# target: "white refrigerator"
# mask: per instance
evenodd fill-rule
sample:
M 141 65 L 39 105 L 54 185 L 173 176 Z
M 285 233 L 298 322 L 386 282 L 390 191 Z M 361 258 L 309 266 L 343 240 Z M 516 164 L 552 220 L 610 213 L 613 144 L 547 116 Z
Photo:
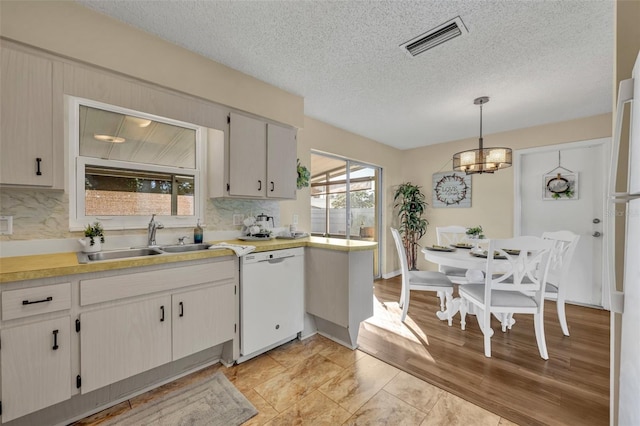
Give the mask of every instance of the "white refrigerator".
M 611 294 L 611 388 L 610 392 L 611 424 L 621 426 L 640 426 L 640 51 L 631 78 L 620 83 L 616 121 L 612 150 L 611 173 L 609 181 L 609 213 L 615 212 L 615 204 L 624 204 L 625 232 L 624 271 L 621 288 L 616 289 L 616 274 L 614 263 L 615 242 L 613 220 L 608 221 L 612 224 L 609 230 L 608 247 L 609 271 Z M 628 125 L 630 133 L 629 154 L 629 170 L 626 191 L 616 192 L 615 178 L 617 169 L 621 131 L 624 125 Z M 631 124 L 624 123 L 623 111 L 630 108 Z

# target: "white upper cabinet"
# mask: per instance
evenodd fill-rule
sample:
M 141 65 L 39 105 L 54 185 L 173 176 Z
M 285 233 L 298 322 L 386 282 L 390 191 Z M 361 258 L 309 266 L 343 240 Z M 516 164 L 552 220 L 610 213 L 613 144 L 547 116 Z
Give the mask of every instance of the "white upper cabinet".
M 0 184 L 9 185 L 63 189 L 64 169 L 63 161 L 64 149 L 62 131 L 62 64 L 49 59 L 14 49 L 3 43 L 1 53 L 0 85 L 2 92 L 0 99 L 0 108 L 2 112 L 0 120 Z
M 238 114 L 230 113 L 229 138 L 226 142 L 221 132 L 209 131 L 209 197 L 296 199 L 296 160 L 297 156 L 296 143 L 296 130 Z
M 265 122 L 237 114 L 231 113 L 229 135 L 230 140 L 229 149 L 229 195 L 238 196 L 264 197 L 266 185 L 266 171 L 267 165 L 265 160 L 267 155 L 266 142 L 266 134 L 267 126 Z
M 267 126 L 267 197 L 273 198 L 296 199 L 296 191 L 297 173 L 296 168 L 297 158 L 296 135 L 295 129 L 269 124 Z

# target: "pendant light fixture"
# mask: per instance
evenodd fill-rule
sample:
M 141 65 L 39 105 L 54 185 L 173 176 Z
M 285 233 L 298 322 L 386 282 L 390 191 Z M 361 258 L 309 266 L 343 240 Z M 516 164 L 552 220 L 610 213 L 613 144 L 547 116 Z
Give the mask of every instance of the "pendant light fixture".
M 480 105 L 480 127 L 479 148 L 456 153 L 453 157 L 453 171 L 464 171 L 467 175 L 472 174 L 493 173 L 497 170 L 512 166 L 512 151 L 510 148 L 498 147 L 484 148 L 483 144 L 482 129 L 482 106 L 489 101 L 489 97 L 477 97 L 474 101 L 474 105 Z

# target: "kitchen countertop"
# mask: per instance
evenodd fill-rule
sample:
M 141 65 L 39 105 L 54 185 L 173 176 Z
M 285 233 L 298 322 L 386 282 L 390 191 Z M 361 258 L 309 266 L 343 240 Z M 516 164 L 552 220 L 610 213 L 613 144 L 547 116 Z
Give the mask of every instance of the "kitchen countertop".
M 181 253 L 169 253 L 161 255 L 102 261 L 83 264 L 79 263 L 75 252 L 9 257 L 0 258 L 0 283 L 10 282 L 102 271 L 122 269 L 145 266 L 235 255 L 234 251 L 227 249 L 215 249 Z M 352 251 L 373 250 L 378 246 L 376 242 L 356 240 L 345 240 L 332 238 L 312 237 L 291 240 L 287 239 L 276 239 L 261 241 L 224 240 L 227 244 L 247 245 L 256 246 L 255 252 L 301 247 L 311 247 L 348 252 Z M 208 241 L 209 244 L 216 244 L 222 241 Z

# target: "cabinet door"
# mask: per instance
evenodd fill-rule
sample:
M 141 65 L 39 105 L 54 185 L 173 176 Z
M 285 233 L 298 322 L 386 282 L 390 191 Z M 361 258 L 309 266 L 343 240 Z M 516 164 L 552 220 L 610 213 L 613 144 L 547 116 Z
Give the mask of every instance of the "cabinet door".
M 0 99 L 1 120 L 0 127 L 0 183 L 35 186 L 53 186 L 53 106 L 52 102 L 53 92 L 53 64 L 50 60 L 4 47 L 0 49 L 1 61 L 0 84 L 3 93 Z M 38 162 L 40 174 L 38 174 Z
M 81 392 L 85 393 L 153 368 L 171 361 L 171 297 L 168 295 L 133 303 L 89 312 L 81 314 L 81 337 L 80 354 L 82 383 Z
M 296 130 L 275 125 L 268 124 L 267 137 L 267 197 L 294 199 L 296 198 L 297 168 L 296 170 L 297 159 L 296 136 Z
M 0 333 L 2 344 L 2 360 L 1 365 L 2 387 L 2 419 L 3 423 L 70 398 L 71 394 L 70 316 L 57 319 L 44 321 L 33 324 L 4 329 Z
M 266 178 L 266 123 L 249 117 L 231 113 L 230 117 L 229 148 L 229 195 L 240 196 L 264 197 L 267 185 Z
M 224 342 L 233 339 L 235 334 L 234 327 L 236 314 L 235 307 L 234 283 L 219 285 L 172 295 L 173 311 L 172 325 L 173 333 L 173 361 Z

